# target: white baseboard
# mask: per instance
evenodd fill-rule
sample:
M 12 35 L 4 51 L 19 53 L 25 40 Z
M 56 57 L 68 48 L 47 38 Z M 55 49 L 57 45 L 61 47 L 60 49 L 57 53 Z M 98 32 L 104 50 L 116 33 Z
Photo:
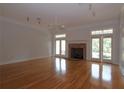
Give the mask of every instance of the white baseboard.
M 49 58 L 52 56 L 46 56 L 44 57 L 40 57 L 28 58 L 17 60 L 9 61 L 1 63 L 0 64 L 1 65 L 10 64 L 22 62 L 27 61 L 38 59 Z

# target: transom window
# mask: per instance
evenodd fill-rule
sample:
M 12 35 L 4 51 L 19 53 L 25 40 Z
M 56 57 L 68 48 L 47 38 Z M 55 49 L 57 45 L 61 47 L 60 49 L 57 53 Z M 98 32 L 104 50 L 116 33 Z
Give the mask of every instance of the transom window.
M 55 38 L 65 38 L 66 36 L 66 34 L 58 34 L 60 35 L 55 35 Z
M 113 29 L 107 29 L 103 30 L 91 31 L 91 35 L 96 35 L 109 34 L 113 34 Z

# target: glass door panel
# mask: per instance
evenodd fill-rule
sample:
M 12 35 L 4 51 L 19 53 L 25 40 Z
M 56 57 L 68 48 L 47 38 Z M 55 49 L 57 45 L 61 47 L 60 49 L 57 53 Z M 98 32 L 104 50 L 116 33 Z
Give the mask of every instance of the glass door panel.
M 60 40 L 56 40 L 56 55 L 60 55 Z
M 65 55 L 66 47 L 66 41 L 65 40 L 61 40 L 61 55 Z
M 100 38 L 92 38 L 92 59 L 96 59 L 99 60 L 100 58 Z
M 55 48 L 56 54 L 56 55 L 61 56 L 65 56 L 66 52 L 66 40 L 56 40 L 55 45 L 56 43 L 56 50 Z
M 103 60 L 111 60 L 112 58 L 111 59 L 112 56 L 112 52 L 111 54 L 112 50 L 112 38 L 110 37 L 104 37 L 103 40 L 103 57 L 102 55 Z

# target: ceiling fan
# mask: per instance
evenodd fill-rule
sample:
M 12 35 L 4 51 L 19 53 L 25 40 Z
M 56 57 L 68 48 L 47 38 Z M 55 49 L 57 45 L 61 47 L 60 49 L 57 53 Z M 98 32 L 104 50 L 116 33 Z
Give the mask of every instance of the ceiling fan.
M 89 3 L 91 4 L 88 4 L 89 10 L 91 12 L 92 16 L 94 16 L 95 18 L 96 14 L 96 13 L 94 9 L 93 4 Z M 79 6 L 84 6 L 84 3 L 78 3 Z
M 40 17 L 36 17 L 36 21 L 38 21 L 36 23 L 40 25 L 41 23 L 41 18 Z M 29 16 L 27 16 L 26 19 L 26 20 L 29 24 L 31 21 Z

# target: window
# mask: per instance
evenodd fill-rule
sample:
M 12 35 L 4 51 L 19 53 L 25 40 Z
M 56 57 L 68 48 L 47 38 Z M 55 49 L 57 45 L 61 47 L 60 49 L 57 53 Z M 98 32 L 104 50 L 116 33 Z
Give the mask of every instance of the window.
M 92 35 L 96 35 L 109 34 L 113 34 L 113 29 L 108 29 L 104 30 L 92 31 L 91 32 Z
M 103 34 L 112 34 L 113 33 L 113 29 L 106 29 L 108 30 L 103 30 Z
M 66 36 L 66 34 L 62 34 L 58 35 L 55 35 L 55 38 L 65 38 Z
M 102 34 L 102 33 L 101 29 L 100 31 L 92 31 L 91 34 L 93 35 L 97 35 Z

